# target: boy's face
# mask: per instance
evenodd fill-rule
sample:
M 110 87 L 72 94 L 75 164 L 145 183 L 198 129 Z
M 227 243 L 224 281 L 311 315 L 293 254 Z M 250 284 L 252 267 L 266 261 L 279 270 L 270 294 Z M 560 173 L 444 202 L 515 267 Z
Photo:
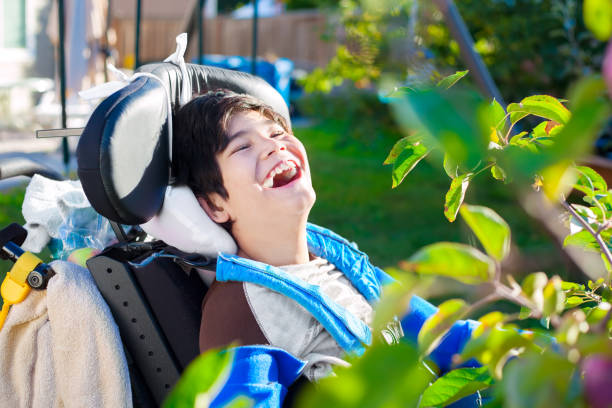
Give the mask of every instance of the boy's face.
M 229 142 L 225 150 L 217 154 L 216 158 L 220 169 L 224 184 L 229 196 L 227 200 L 217 197 L 217 203 L 224 210 L 218 216 L 217 222 L 234 221 L 232 229 L 234 234 L 246 228 L 258 228 L 263 223 L 281 222 L 289 217 L 307 216 L 315 200 L 307 157 L 303 144 L 295 137 L 285 131 L 281 125 L 254 111 L 247 111 L 234 114 L 229 121 L 227 131 Z

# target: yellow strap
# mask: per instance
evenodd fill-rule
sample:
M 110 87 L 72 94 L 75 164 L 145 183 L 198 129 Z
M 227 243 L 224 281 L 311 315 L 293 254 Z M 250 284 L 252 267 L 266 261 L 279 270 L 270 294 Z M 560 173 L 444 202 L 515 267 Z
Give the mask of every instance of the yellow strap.
M 18 259 L 15 263 L 11 269 L 9 273 L 12 279 L 21 284 L 25 284 L 28 274 L 36 268 L 42 261 L 38 257 L 33 254 L 29 252 L 24 252 Z
M 0 330 L 1 330 L 7 317 L 10 306 L 9 304 L 5 303 L 2 308 L 0 312 Z
M 18 259 L 6 276 L 0 287 L 0 294 L 3 300 L 3 306 L 0 312 L 0 330 L 3 325 L 11 305 L 19 303 L 25 299 L 31 290 L 30 286 L 26 282 L 28 274 L 36 268 L 42 261 L 30 252 L 24 252 Z

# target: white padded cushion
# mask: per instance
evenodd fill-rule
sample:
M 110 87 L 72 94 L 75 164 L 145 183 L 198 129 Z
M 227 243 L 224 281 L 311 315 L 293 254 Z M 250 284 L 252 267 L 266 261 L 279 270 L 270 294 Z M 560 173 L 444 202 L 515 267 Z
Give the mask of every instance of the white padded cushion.
M 195 253 L 214 258 L 220 252 L 235 254 L 237 250 L 237 245 L 229 233 L 209 218 L 199 204 L 191 189 L 185 186 L 168 186 L 166 190 L 162 209 L 150 220 L 141 226 L 145 232 L 184 252 Z

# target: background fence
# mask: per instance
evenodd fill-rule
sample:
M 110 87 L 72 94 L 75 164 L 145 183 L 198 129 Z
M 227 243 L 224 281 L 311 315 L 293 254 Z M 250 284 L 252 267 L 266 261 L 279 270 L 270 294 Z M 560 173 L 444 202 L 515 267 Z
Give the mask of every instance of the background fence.
M 330 18 L 316 11 L 297 11 L 283 14 L 279 16 L 259 19 L 258 30 L 258 56 L 273 60 L 279 57 L 284 57 L 293 60 L 298 68 L 308 68 L 325 65 L 335 53 L 336 44 L 322 39 L 325 34 L 334 29 Z M 236 19 L 220 16 L 213 19 L 204 19 L 204 53 L 209 54 L 239 55 L 250 56 L 252 44 L 252 19 Z M 185 29 L 184 19 L 143 18 L 141 26 L 140 58 L 142 62 L 161 61 L 175 50 L 175 37 Z M 116 46 L 119 53 L 120 65 L 129 65 L 133 61 L 135 32 L 134 18 L 114 18 L 113 27 L 117 34 Z M 190 46 L 187 54 L 189 58 L 195 57 L 197 53 L 197 32 L 190 37 Z

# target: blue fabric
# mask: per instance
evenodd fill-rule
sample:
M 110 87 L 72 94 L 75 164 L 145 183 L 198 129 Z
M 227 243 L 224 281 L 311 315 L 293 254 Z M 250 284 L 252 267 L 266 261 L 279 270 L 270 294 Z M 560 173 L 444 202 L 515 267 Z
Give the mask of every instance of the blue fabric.
M 361 354 L 365 351 L 364 345 L 371 344 L 371 332 L 367 325 L 319 291 L 319 287 L 294 278 L 282 269 L 234 255 L 220 254 L 217 260 L 216 278 L 220 281 L 244 281 L 258 284 L 288 296 L 304 307 L 320 322 L 344 350 L 350 353 Z M 393 278 L 371 264 L 367 256 L 345 239 L 329 230 L 312 224 L 307 225 L 307 238 L 310 252 L 329 261 L 342 271 L 360 293 L 372 303 L 378 300 L 384 285 L 393 282 Z M 223 391 L 236 394 L 243 391 L 257 400 L 256 407 L 271 407 L 280 406 L 288 385 L 288 379 L 297 378 L 295 366 L 285 367 L 277 361 L 285 361 L 282 353 L 289 354 L 280 349 L 264 348 L 275 353 L 266 353 L 259 351 L 252 357 L 237 359 L 231 374 L 233 385 Z M 451 368 L 453 355 L 461 351 L 478 323 L 470 320 L 456 322 L 430 356 L 443 373 Z M 412 296 L 407 314 L 400 319 L 406 340 L 416 344 L 419 332 L 425 321 L 439 310 L 419 296 Z M 458 407 L 480 406 L 480 396 L 475 394 L 456 403 Z M 282 370 L 288 369 L 288 375 L 278 374 L 284 382 L 265 380 L 272 367 Z
M 286 102 L 288 107 L 290 103 L 290 80 L 294 65 L 292 60 L 285 58 L 279 58 L 273 63 L 258 59 L 256 61 L 256 75 L 264 79 L 278 91 Z M 231 56 L 210 54 L 202 56 L 202 58 L 199 62 L 197 57 L 192 59 L 192 62 L 212 66 L 250 73 L 252 68 L 252 59 L 248 57 L 238 56 Z
M 430 358 L 434 361 L 442 373 L 447 372 L 451 368 L 453 355 L 461 351 L 471 336 L 472 331 L 478 326 L 478 322 L 470 320 L 460 320 L 455 323 L 444 337 L 439 346 L 430 354 Z M 419 333 L 425 321 L 431 316 L 436 313 L 438 309 L 434 306 L 420 297 L 413 295 L 411 299 L 407 313 L 401 320 L 401 325 L 405 335 L 404 340 L 412 343 L 416 345 Z M 473 366 L 472 362 L 468 365 Z
M 483 406 L 483 401 L 480 393 L 477 391 L 476 393 L 472 394 L 461 399 L 453 403 L 448 405 L 447 408 L 475 408 Z
M 325 328 L 345 351 L 359 355 L 365 351 L 364 345 L 371 345 L 371 332 L 367 325 L 323 294 L 318 287 L 296 279 L 279 268 L 233 255 L 221 253 L 217 260 L 216 278 L 220 281 L 243 281 L 261 285 L 290 297 L 311 313 Z M 345 239 L 329 230 L 313 224 L 307 224 L 307 237 L 309 250 L 315 255 L 326 259 L 342 271 L 355 287 L 371 302 L 379 299 L 383 283 L 394 281 L 391 277 L 371 264 L 366 254 L 358 250 Z
M 298 378 L 306 364 L 305 362 L 296 358 L 284 350 L 267 346 L 245 346 L 232 349 L 234 356 L 230 374 L 224 385 L 211 403 L 211 407 L 223 407 L 239 395 L 244 395 L 252 399 L 256 408 L 275 408 L 280 407 L 290 385 Z
M 231 280 L 248 282 L 258 284 L 285 295 L 296 301 L 312 314 L 326 329 L 344 350 L 360 355 L 366 350 L 362 344 L 371 345 L 371 331 L 365 323 L 338 305 L 321 292 L 319 287 L 295 279 L 281 269 L 269 265 L 239 257 L 234 255 L 220 254 L 217 260 L 216 278 L 220 281 L 226 281 Z
M 307 236 L 309 251 L 315 255 L 326 259 L 344 273 L 351 282 L 368 301 L 372 302 L 379 299 L 383 285 L 394 281 L 391 277 L 371 264 L 367 255 L 350 244 L 347 240 L 327 229 L 309 223 L 307 226 Z

